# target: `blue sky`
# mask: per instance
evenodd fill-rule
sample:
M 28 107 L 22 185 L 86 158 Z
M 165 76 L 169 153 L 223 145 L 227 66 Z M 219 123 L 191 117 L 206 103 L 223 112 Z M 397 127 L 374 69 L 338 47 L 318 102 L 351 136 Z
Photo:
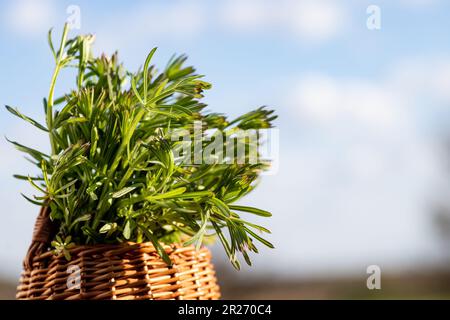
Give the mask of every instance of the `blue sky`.
M 68 15 L 66 11 L 70 5 L 80 6 L 82 28 L 71 33 L 96 33 L 96 53 L 118 50 L 120 58 L 130 69 L 138 69 L 151 47 L 158 46 L 155 62 L 162 67 L 173 53 L 187 53 L 190 61 L 215 87 L 205 96 L 211 110 L 237 115 L 260 105 L 272 105 L 280 116 L 277 125 L 280 130 L 280 166 L 277 174 L 264 177 L 259 189 L 243 202 L 269 209 L 275 214 L 272 220 L 264 222 L 272 229 L 277 250 L 263 250 L 252 269 L 243 271 L 242 275 L 263 272 L 283 272 L 304 276 L 349 272 L 363 273 L 368 265 L 377 264 L 390 271 L 418 265 L 424 261 L 438 262 L 443 257 L 431 226 L 430 207 L 448 192 L 448 184 L 441 156 L 441 144 L 449 128 L 450 76 L 449 3 L 442 0 L 354 1 L 308 0 L 256 1 L 130 1 L 121 3 L 108 1 L 20 1 L 0 2 L 1 84 L 0 103 L 19 107 L 25 113 L 42 120 L 42 99 L 47 93 L 53 62 L 46 43 L 46 32 L 53 26 L 56 40 Z M 30 239 L 36 209 L 24 202 L 18 192 L 32 190 L 11 178 L 12 173 L 34 170 L 3 139 L 0 143 L 0 200 L 6 210 L 1 212 L 0 274 L 18 275 L 20 262 Z M 47 148 L 45 137 L 5 113 L 0 116 L 1 133 L 28 144 Z M 369 5 L 378 5 L 381 11 L 381 30 L 368 30 L 366 9 Z M 66 72 L 56 90 L 63 92 L 73 85 L 73 76 Z M 224 255 L 217 249 L 216 256 L 220 260 Z M 275 259 L 279 261 L 275 270 L 271 263 Z

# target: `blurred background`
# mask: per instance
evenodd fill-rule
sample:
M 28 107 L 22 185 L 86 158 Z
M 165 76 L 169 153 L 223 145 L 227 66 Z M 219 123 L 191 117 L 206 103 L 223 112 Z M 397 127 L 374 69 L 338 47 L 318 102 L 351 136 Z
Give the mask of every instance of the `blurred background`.
M 47 95 L 54 62 L 46 41 L 47 31 L 54 26 L 55 43 L 67 18 L 76 23 L 71 33 L 96 33 L 95 53 L 119 51 L 119 58 L 133 71 L 139 67 L 152 47 L 159 46 L 154 62 L 162 68 L 173 53 L 187 53 L 190 61 L 215 87 L 205 95 L 210 110 L 235 116 L 258 106 L 267 105 L 277 110 L 280 143 L 278 171 L 263 177 L 258 189 L 242 202 L 272 211 L 273 218 L 258 221 L 273 231 L 269 239 L 277 248 L 273 250 L 262 248 L 260 254 L 253 257 L 254 265 L 238 272 L 233 270 L 220 246 L 213 247 L 224 298 L 287 299 L 346 298 L 450 298 L 450 2 L 442 0 L 402 0 L 390 1 L 340 0 L 132 1 L 123 2 L 93 1 L 18 0 L 0 2 L 0 104 L 19 107 L 25 114 L 43 121 L 42 98 Z M 38 210 L 23 199 L 19 193 L 33 194 L 28 184 L 11 178 L 14 173 L 32 173 L 36 170 L 2 136 L 0 143 L 0 298 L 12 298 Z M 47 150 L 47 137 L 3 110 L 0 114 L 0 134 L 28 145 Z M 366 283 L 368 267 L 374 265 L 381 271 L 381 289 L 369 290 Z M 57 88 L 60 94 L 75 86 L 73 74 L 64 73 Z

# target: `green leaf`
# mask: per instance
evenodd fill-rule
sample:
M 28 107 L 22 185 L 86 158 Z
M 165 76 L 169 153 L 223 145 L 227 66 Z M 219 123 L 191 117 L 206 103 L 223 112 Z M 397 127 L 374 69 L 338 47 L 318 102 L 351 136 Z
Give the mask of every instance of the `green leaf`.
M 76 180 L 73 180 L 69 182 L 55 191 L 55 194 L 57 194 L 64 190 L 65 190 L 69 188 L 78 182 L 78 179 L 74 179 Z
M 46 192 L 43 188 L 38 185 L 29 177 L 29 179 L 28 180 L 31 185 L 39 191 L 45 194 Z
M 235 268 L 235 269 L 240 270 L 240 266 L 239 262 L 236 257 L 235 252 L 233 252 L 229 243 L 225 236 L 218 225 L 214 222 L 212 222 L 212 224 L 217 233 L 218 237 L 222 244 L 228 257 L 229 257 L 230 261 Z
M 229 217 L 231 214 L 230 210 L 227 204 L 226 204 L 219 199 L 218 199 L 214 197 L 210 199 L 209 198 L 209 202 L 215 206 L 225 217 Z
M 120 198 L 125 195 L 136 189 L 135 185 L 134 187 L 127 187 L 112 194 L 112 198 Z
M 196 248 L 198 250 L 199 250 L 202 243 L 202 240 L 204 236 L 206 229 L 207 226 L 209 222 L 210 213 L 208 209 L 204 215 L 202 213 L 202 224 L 198 232 L 189 240 L 184 243 L 184 247 L 192 244 L 197 243 Z
M 143 226 L 141 226 L 141 229 L 144 233 L 150 240 L 154 246 L 160 256 L 167 265 L 171 266 L 172 264 L 172 262 L 170 258 L 167 253 L 154 235 L 151 231 Z
M 103 234 L 106 233 L 110 234 L 117 229 L 117 223 L 106 223 L 101 229 L 100 227 L 99 233 Z
M 133 91 L 135 95 L 141 103 L 143 105 L 145 105 L 145 103 L 143 99 L 141 97 L 138 91 L 136 82 L 136 78 L 134 77 L 132 77 L 131 80 L 131 86 Z
M 156 47 L 151 50 L 146 59 L 144 65 L 143 74 L 144 96 L 143 101 L 144 99 L 144 105 L 145 105 L 147 100 L 148 82 L 148 72 L 149 64 L 153 56 L 157 49 Z
M 69 228 L 70 229 L 71 229 L 77 224 L 81 222 L 89 221 L 90 220 L 92 215 L 90 214 L 85 214 L 81 216 L 76 218 L 71 224 Z
M 131 221 L 129 220 L 127 220 L 124 227 L 123 231 L 123 235 L 125 239 L 129 240 L 131 237 Z
M 244 212 L 252 213 L 259 216 L 266 217 L 271 217 L 272 215 L 270 212 L 262 210 L 257 208 L 245 206 L 231 205 L 229 205 L 229 207 L 232 211 L 233 210 Z
M 48 129 L 36 121 L 24 115 L 17 110 L 7 105 L 5 106 L 8 111 L 14 115 L 28 122 L 38 128 L 46 132 L 48 132 Z
M 34 158 L 35 159 L 39 161 L 39 164 L 44 158 L 48 159 L 50 157 L 49 156 L 41 152 L 31 148 L 25 146 L 17 142 L 9 140 L 10 139 L 6 138 L 7 141 L 15 146 L 17 150 L 28 154 Z
M 149 201 L 150 201 L 166 199 L 171 198 L 179 198 L 186 190 L 186 188 L 185 187 L 181 187 L 162 194 L 147 196 L 144 198 Z
M 98 243 L 100 243 L 102 242 L 99 233 L 98 233 L 88 226 L 86 225 L 85 225 L 81 227 L 81 229 L 85 235 L 93 239 Z
M 65 124 L 70 124 L 85 123 L 89 120 L 84 117 L 76 117 L 74 118 L 70 118 L 64 121 L 63 121 L 58 125 L 61 127 L 67 125 Z
M 56 62 L 57 59 L 57 55 L 55 50 L 54 47 L 52 39 L 52 27 L 48 32 L 48 38 L 47 36 L 48 43 L 50 47 L 52 53 Z
M 30 179 L 34 181 L 43 181 L 45 180 L 41 177 L 32 177 L 16 174 L 14 175 L 13 176 L 13 177 L 19 180 L 24 180 L 28 181 Z
M 70 261 L 71 259 L 71 255 L 69 251 L 65 249 L 63 249 L 63 253 L 65 258 L 66 258 L 67 261 Z
M 214 194 L 210 191 L 199 191 L 197 192 L 189 192 L 173 196 L 172 198 L 181 199 L 195 199 L 207 197 L 212 197 L 213 195 Z
M 193 115 L 192 111 L 189 109 L 183 106 L 175 104 L 171 104 L 173 105 L 158 105 L 156 106 L 157 108 L 168 109 L 175 111 L 178 111 L 185 114 L 185 115 L 189 115 L 189 116 Z
M 259 225 L 254 224 L 247 221 L 241 220 L 239 220 L 243 223 L 249 226 L 262 232 L 270 234 L 272 232 L 266 228 Z
M 247 265 L 252 266 L 252 264 L 249 256 L 247 252 L 245 251 L 243 251 L 241 252 Z
M 245 230 L 257 240 L 266 246 L 273 249 L 274 248 L 273 244 L 259 236 L 255 233 L 246 227 L 244 227 Z
M 22 193 L 21 192 L 22 198 L 23 196 L 26 200 L 35 205 L 41 206 L 41 207 L 45 205 L 45 202 L 39 202 L 32 199 L 28 197 Z

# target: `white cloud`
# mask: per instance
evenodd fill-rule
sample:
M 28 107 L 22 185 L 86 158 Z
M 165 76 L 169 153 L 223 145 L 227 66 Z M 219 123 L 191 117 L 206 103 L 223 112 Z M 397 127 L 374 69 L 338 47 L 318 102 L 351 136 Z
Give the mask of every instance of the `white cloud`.
M 396 91 L 403 95 L 405 99 L 422 99 L 426 98 L 428 101 L 450 103 L 450 57 L 427 57 L 426 59 L 422 58 L 415 58 L 405 59 L 400 63 L 393 67 L 388 80 L 388 85 Z
M 348 172 L 355 171 L 356 176 L 365 176 L 372 171 L 372 177 L 378 177 L 381 171 L 411 170 L 411 179 L 417 176 L 437 176 L 438 172 L 433 169 L 439 167 L 433 136 L 429 136 L 429 129 L 434 123 L 426 123 L 434 116 L 440 116 L 443 106 L 450 104 L 450 59 L 430 57 L 424 59 L 403 60 L 377 81 L 358 78 L 349 78 L 335 77 L 325 74 L 311 74 L 301 77 L 293 88 L 288 104 L 293 115 L 295 115 L 305 129 L 315 134 L 329 135 L 334 149 L 340 149 L 345 156 Z M 430 115 L 428 119 L 423 117 L 424 112 Z
M 347 13 L 343 5 L 335 1 L 323 0 L 284 0 L 273 2 L 268 1 L 246 0 L 227 1 L 222 10 L 221 18 L 225 27 L 234 31 L 243 32 L 262 32 L 270 30 L 274 30 L 284 33 L 289 34 L 293 37 L 309 43 L 320 43 L 332 39 L 341 33 L 345 28 Z
M 446 110 L 450 100 L 450 57 L 431 57 L 405 59 L 389 68 L 389 72 L 379 79 L 375 80 L 353 77 L 335 77 L 322 73 L 307 73 L 296 81 L 288 98 L 292 113 L 296 115 L 304 124 L 338 132 L 345 130 L 353 132 L 355 128 L 364 132 L 371 132 L 379 136 L 406 133 L 417 132 L 419 126 L 423 126 L 421 117 L 426 110 L 431 117 L 439 111 Z
M 292 31 L 302 39 L 317 42 L 325 41 L 334 37 L 340 33 L 344 28 L 346 16 L 343 6 L 336 1 L 320 0 L 308 0 L 304 1 L 288 1 L 284 8 L 283 20 L 288 24 Z
M 397 125 L 402 117 L 401 99 L 394 93 L 376 84 L 356 79 L 336 79 L 326 75 L 316 74 L 304 76 L 297 84 L 291 97 L 295 102 L 293 107 L 298 115 L 303 118 L 314 123 L 327 126 L 330 125 L 338 125 L 342 123 L 349 123 L 367 126 L 377 130 L 383 129 Z
M 230 28 L 235 31 L 245 30 L 246 31 L 257 31 L 266 25 L 271 25 L 274 21 L 274 11 L 273 5 L 266 1 L 256 0 L 233 0 L 227 2 L 221 10 L 222 19 L 226 27 Z
M 401 0 L 400 3 L 406 7 L 414 8 L 418 8 L 434 6 L 440 2 L 439 0 Z
M 5 19 L 9 27 L 9 30 L 16 32 L 18 34 L 26 36 L 33 36 L 46 31 L 51 27 L 55 17 L 55 10 L 53 1 L 49 0 L 36 1 L 34 0 L 19 0 L 17 1 L 11 2 L 5 13 L 6 19 Z
M 134 48 L 138 45 L 142 44 L 142 41 L 153 40 L 175 39 L 178 41 L 185 39 L 191 39 L 200 34 L 205 25 L 207 16 L 204 9 L 198 1 L 182 1 L 159 6 L 154 3 L 148 3 L 132 6 L 129 9 L 107 15 L 97 31 L 97 43 L 96 47 L 100 48 L 104 51 L 111 53 L 115 51 L 119 46 L 123 48 Z

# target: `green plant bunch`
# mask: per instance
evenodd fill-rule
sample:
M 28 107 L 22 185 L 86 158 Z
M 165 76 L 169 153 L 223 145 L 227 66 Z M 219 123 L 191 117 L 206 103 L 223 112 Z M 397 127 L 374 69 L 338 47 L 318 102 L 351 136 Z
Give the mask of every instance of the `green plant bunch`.
M 151 241 L 166 263 L 171 264 L 162 244 L 182 243 L 199 247 L 203 242 L 216 237 L 220 240 L 232 264 L 239 269 L 238 252 L 250 266 L 249 251 L 257 252 L 255 241 L 273 247 L 261 234 L 270 232 L 265 228 L 240 217 L 249 214 L 268 217 L 272 214 L 261 209 L 233 204 L 254 189 L 259 175 L 269 164 L 263 160 L 255 164 L 217 162 L 213 163 L 185 164 L 174 159 L 174 151 L 182 142 L 170 140 L 170 132 L 175 129 L 184 129 L 193 137 L 193 123 L 200 120 L 203 129 L 229 134 L 239 129 L 260 129 L 272 127 L 272 122 L 276 117 L 272 111 L 262 107 L 229 121 L 224 115 L 205 111 L 206 105 L 201 102 L 202 92 L 211 87 L 193 68 L 184 66 L 186 56 L 173 57 L 161 73 L 150 62 L 156 48 L 151 51 L 141 69 L 134 73 L 127 71 L 118 61 L 117 55 L 94 57 L 91 50 L 93 35 L 82 35 L 69 39 L 66 24 L 58 50 L 53 46 L 51 30 L 48 39 L 55 61 L 55 65 L 48 96 L 43 102 L 46 119 L 45 125 L 25 116 L 15 108 L 6 106 L 7 110 L 38 128 L 48 133 L 51 147 L 51 155 L 12 141 L 16 148 L 27 154 L 40 170 L 38 176 L 14 175 L 17 179 L 28 180 L 40 195 L 25 198 L 34 204 L 50 207 L 50 218 L 57 227 L 57 233 L 52 244 L 56 252 L 65 254 L 70 258 L 68 249 L 75 244 L 89 244 Z M 73 67 L 76 71 L 76 88 L 60 98 L 53 97 L 60 70 Z M 200 140 L 203 147 L 212 142 L 205 133 Z

